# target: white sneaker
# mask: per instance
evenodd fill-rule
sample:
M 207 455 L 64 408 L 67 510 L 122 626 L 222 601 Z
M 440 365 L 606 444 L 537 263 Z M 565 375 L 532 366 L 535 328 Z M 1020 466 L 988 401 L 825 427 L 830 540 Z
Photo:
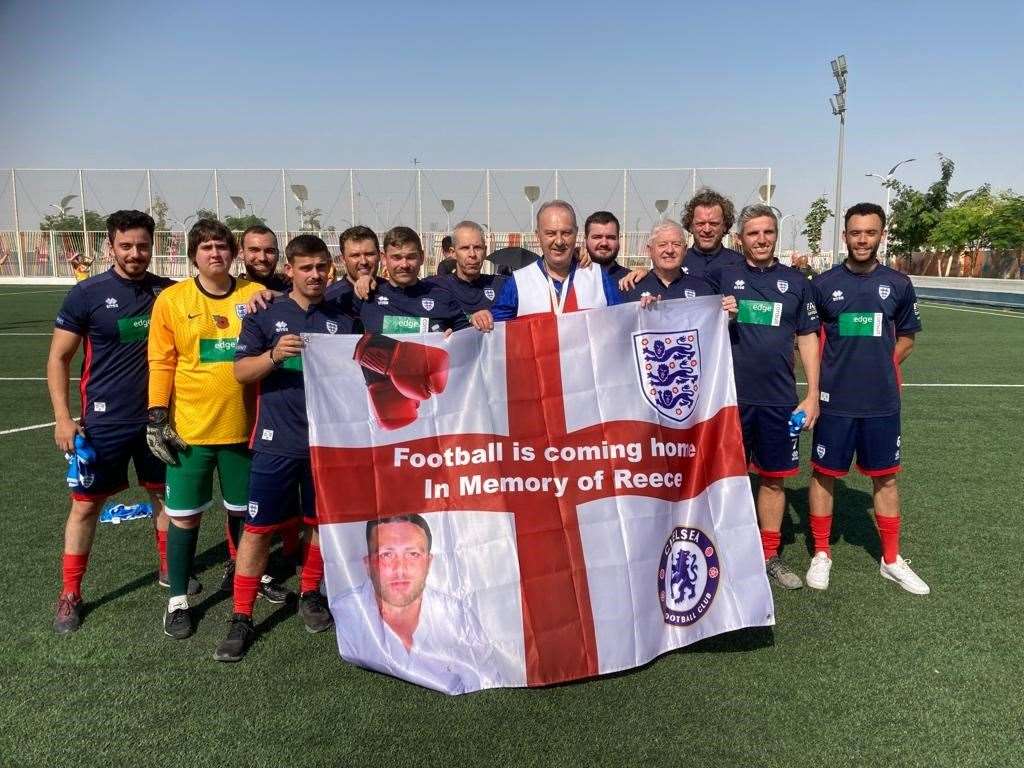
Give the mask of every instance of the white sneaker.
M 895 582 L 908 592 L 919 595 L 926 595 L 930 593 L 930 588 L 910 567 L 910 562 L 897 555 L 896 562 L 887 565 L 884 560 L 880 561 L 880 576 Z
M 828 554 L 824 552 L 819 552 L 814 555 L 805 577 L 805 582 L 808 587 L 820 590 L 825 590 L 829 587 L 830 571 L 832 566 L 832 562 Z

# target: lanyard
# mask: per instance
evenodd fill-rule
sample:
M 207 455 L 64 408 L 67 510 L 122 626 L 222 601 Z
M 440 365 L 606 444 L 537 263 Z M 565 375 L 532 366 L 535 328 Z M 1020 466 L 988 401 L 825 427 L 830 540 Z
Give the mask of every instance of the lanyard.
M 571 271 L 562 285 L 562 291 L 560 297 L 556 292 L 552 278 L 545 269 L 545 275 L 547 279 L 549 294 L 553 310 L 556 315 L 562 315 L 568 293 L 571 287 L 574 270 L 569 270 Z

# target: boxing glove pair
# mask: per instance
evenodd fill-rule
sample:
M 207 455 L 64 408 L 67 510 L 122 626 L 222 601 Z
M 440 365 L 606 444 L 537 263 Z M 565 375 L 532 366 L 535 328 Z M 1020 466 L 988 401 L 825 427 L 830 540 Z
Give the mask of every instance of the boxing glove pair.
M 357 344 L 352 358 L 362 367 L 375 417 L 382 428 L 392 430 L 408 425 L 416 419 L 420 402 L 444 391 L 447 383 L 449 356 L 445 350 L 416 343 L 398 341 L 389 337 L 366 333 Z

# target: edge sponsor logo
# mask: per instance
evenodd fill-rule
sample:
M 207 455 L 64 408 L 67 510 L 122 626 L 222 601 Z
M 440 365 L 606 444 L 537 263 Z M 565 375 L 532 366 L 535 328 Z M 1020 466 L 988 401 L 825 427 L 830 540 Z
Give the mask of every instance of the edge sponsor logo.
M 721 573 L 717 551 L 711 539 L 700 529 L 683 526 L 677 526 L 670 533 L 662 550 L 658 572 L 658 597 L 665 623 L 674 626 L 688 626 L 700 620 L 710 609 L 718 589 Z

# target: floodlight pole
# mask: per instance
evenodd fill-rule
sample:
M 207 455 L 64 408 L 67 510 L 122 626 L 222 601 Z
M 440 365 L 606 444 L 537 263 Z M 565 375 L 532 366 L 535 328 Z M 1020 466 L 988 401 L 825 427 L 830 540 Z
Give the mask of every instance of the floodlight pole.
M 878 174 L 872 173 L 866 173 L 865 176 L 879 179 L 886 190 L 885 212 L 886 222 L 886 232 L 882 246 L 882 264 L 888 264 L 888 222 L 890 214 L 891 198 L 891 183 L 895 176 L 895 171 L 902 165 L 906 163 L 912 162 L 917 158 L 908 158 L 894 165 L 884 177 Z
M 84 193 L 84 174 L 82 169 L 78 171 L 79 178 L 80 198 L 82 213 L 83 247 L 83 254 L 87 263 L 90 258 L 90 248 L 87 223 L 86 208 L 86 203 Z M 54 267 L 54 274 L 56 274 L 56 270 Z
M 833 264 L 840 264 L 840 241 L 842 229 L 841 217 L 842 213 L 842 184 L 844 149 L 847 81 L 846 77 L 848 70 L 845 55 L 841 55 L 831 61 L 831 68 L 838 85 L 838 91 L 830 101 L 832 108 L 833 115 L 839 117 L 839 131 L 834 211 Z
M 16 236 L 16 248 L 19 265 L 19 275 L 25 276 L 26 272 L 19 215 L 18 206 L 16 178 L 16 169 L 12 168 L 11 173 L 12 197 L 14 220 Z

